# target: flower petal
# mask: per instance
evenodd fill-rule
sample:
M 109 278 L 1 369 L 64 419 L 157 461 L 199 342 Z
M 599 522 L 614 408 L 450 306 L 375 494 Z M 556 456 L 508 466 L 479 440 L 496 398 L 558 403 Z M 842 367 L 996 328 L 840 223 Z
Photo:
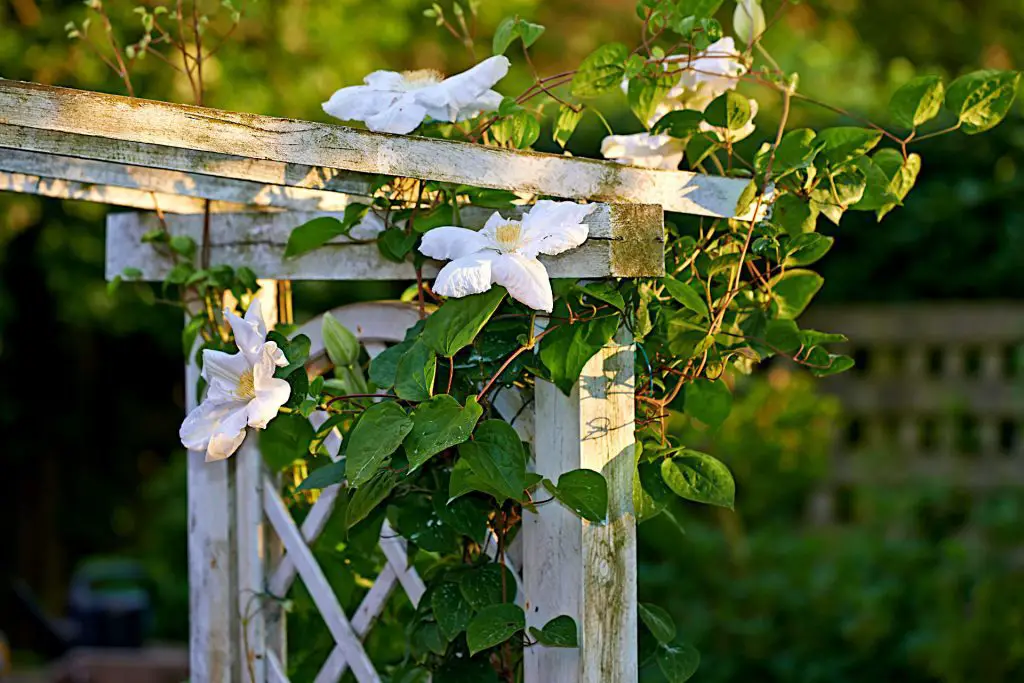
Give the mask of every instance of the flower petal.
M 733 26 L 736 36 L 749 45 L 753 43 L 766 29 L 766 17 L 759 0 L 737 0 L 736 6 L 733 17 Z
M 614 135 L 605 137 L 600 150 L 605 157 L 619 162 L 647 168 L 658 168 L 670 170 L 676 170 L 683 157 L 684 147 L 682 141 L 667 135 L 652 135 L 645 132 L 631 135 Z
M 535 310 L 551 312 L 553 307 L 553 295 L 547 271 L 539 261 L 517 254 L 506 254 L 495 259 L 492 268 L 494 282 L 505 287 L 513 298 Z
M 444 296 L 458 298 L 487 291 L 492 287 L 492 264 L 498 256 L 495 252 L 484 251 L 454 260 L 443 267 L 436 277 L 433 287 L 435 293 Z
M 246 433 L 244 427 L 236 433 L 226 432 L 216 434 L 211 440 L 207 449 L 205 461 L 210 462 L 222 460 L 231 456 L 239 447 L 244 440 Z
M 246 313 L 245 319 L 241 318 L 231 311 L 225 310 L 224 314 L 231 326 L 236 344 L 251 366 L 258 361 L 260 350 L 266 336 L 266 327 L 263 321 L 259 301 L 255 299 L 250 304 L 249 309 Z
M 327 114 L 342 120 L 355 120 L 362 121 L 383 111 L 392 106 L 404 93 L 363 85 L 343 88 L 335 92 L 328 101 L 323 103 L 322 108 Z M 376 72 L 367 77 L 367 82 L 377 74 L 386 72 Z
M 490 105 L 487 110 L 496 109 L 501 99 L 488 94 L 493 85 L 503 78 L 509 71 L 510 61 L 502 55 L 497 55 L 484 60 L 468 70 L 444 80 L 439 84 L 415 91 L 416 101 L 433 109 L 441 109 L 447 112 L 447 116 L 438 120 L 453 121 L 459 117 L 461 110 L 469 110 L 473 116 L 483 110 L 478 108 L 481 104 Z
M 227 401 L 213 401 L 208 399 L 202 402 L 187 415 L 179 430 L 179 436 L 183 445 L 190 450 L 199 451 L 207 450 L 207 460 L 224 458 L 233 453 L 243 439 L 246 422 L 246 402 L 237 400 Z
M 209 384 L 207 400 L 219 401 L 234 400 L 241 375 L 252 367 L 243 353 L 229 354 L 220 351 L 205 349 L 203 353 L 203 360 L 202 377 Z
M 589 227 L 581 222 L 596 207 L 591 204 L 578 204 L 574 202 L 559 202 L 548 200 L 541 200 L 523 217 L 523 244 L 519 251 L 523 255 L 531 259 L 540 254 L 556 255 L 579 246 L 585 242 L 589 233 Z
M 288 401 L 291 393 L 291 388 L 288 382 L 273 376 L 277 366 L 278 355 L 283 355 L 274 342 L 267 342 L 263 348 L 260 360 L 254 367 L 253 376 L 253 384 L 256 397 L 249 402 L 247 410 L 247 421 L 249 426 L 259 429 L 265 428 L 270 419 L 276 416 L 280 407 Z
M 375 132 L 384 132 L 398 134 L 408 134 L 417 128 L 427 116 L 427 109 L 416 102 L 413 93 L 406 93 L 376 113 L 363 119 L 369 129 Z
M 379 70 L 371 73 L 364 77 L 364 82 L 366 86 L 378 91 L 390 91 L 401 92 L 405 89 L 406 80 L 402 73 L 385 70 Z
M 449 226 L 444 226 L 431 229 L 423 235 L 419 249 L 423 255 L 439 260 L 448 260 L 459 259 L 483 250 L 488 246 L 488 240 L 482 233 L 464 228 Z

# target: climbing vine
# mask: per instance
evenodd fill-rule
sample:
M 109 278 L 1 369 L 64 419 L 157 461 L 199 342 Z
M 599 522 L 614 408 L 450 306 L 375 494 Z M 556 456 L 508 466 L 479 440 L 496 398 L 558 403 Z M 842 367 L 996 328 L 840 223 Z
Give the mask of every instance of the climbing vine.
M 948 83 L 936 75 L 914 77 L 893 94 L 885 126 L 823 103 L 800 90 L 798 75 L 782 68 L 760 41 L 791 3 L 738 0 L 731 8 L 731 36 L 722 28 L 723 0 L 640 0 L 635 7 L 637 42 L 602 44 L 574 70 L 545 75 L 530 53 L 546 29 L 515 15 L 494 26 L 489 46 L 476 35 L 478 1 L 425 10 L 447 36 L 465 47 L 475 67 L 449 78 L 431 70 L 370 73 L 364 84 L 340 89 L 323 106 L 328 114 L 382 132 L 419 135 L 525 150 L 540 140 L 542 119 L 553 121 L 552 140 L 564 148 L 583 117 L 596 116 L 608 129 L 601 154 L 619 163 L 747 179 L 733 219 L 667 215 L 664 278 L 582 281 L 549 279 L 542 258 L 576 249 L 586 240 L 589 205 L 484 188 L 390 177 L 376 177 L 365 200 L 350 204 L 341 217 L 322 217 L 294 228 L 284 258 L 297 258 L 341 238 L 375 243 L 384 260 L 413 263 L 418 278 L 404 297 L 421 315 L 404 340 L 372 358 L 349 329 L 326 315 L 322 333 L 332 367 L 325 372 L 307 369 L 310 339 L 268 329 L 254 300 L 257 273 L 210 264 L 206 245 L 159 228 L 144 238 L 176 259 L 162 290 L 190 313 L 182 346 L 204 366 L 204 400 L 182 425 L 182 442 L 214 459 L 230 457 L 251 428 L 265 429 L 260 444 L 270 467 L 305 472 L 290 488 L 297 503 L 327 486 L 343 483 L 347 493 L 334 537 L 347 544 L 378 533 L 385 519 L 408 543 L 429 589 L 406 615 L 407 649 L 389 673 L 392 681 L 517 681 L 525 647 L 577 647 L 579 626 L 567 615 L 528 630 L 504 556 L 526 512 L 561 504 L 591 524 L 607 523 L 609 493 L 602 473 L 583 469 L 563 473 L 554 482 L 531 471 L 529 450 L 514 427 L 518 415 L 500 415 L 494 404 L 499 392 L 517 392 L 528 405 L 537 382 L 549 382 L 568 395 L 588 360 L 623 330 L 636 343 L 636 474 L 632 497 L 637 522 L 670 515 L 674 497 L 730 508 L 736 503 L 732 475 L 714 455 L 694 450 L 668 427 L 675 416 L 718 428 L 731 412 L 730 378 L 774 357 L 785 357 L 819 377 L 846 371 L 854 361 L 828 350 L 844 336 L 799 327 L 798 319 L 824 283 L 812 266 L 832 248 L 834 239 L 816 231 L 822 220 L 837 225 L 848 211 L 874 212 L 879 221 L 906 201 L 923 166 L 915 144 L 940 134 L 979 134 L 999 124 L 1013 103 L 1021 74 L 994 70 L 970 72 Z M 153 54 L 186 75 L 200 104 L 206 15 L 177 3 L 138 8 L 144 32 L 137 42 L 123 47 L 113 39 L 102 1 L 89 0 L 109 39 L 92 42 L 88 24 L 68 26 L 70 37 L 90 42 L 131 89 L 130 63 Z M 642 657 L 673 683 L 692 677 L 700 658 L 662 609 L 640 606 Z M 779 102 L 780 120 L 753 155 L 742 155 L 736 144 L 755 133 L 760 108 L 772 98 Z M 817 130 L 788 127 L 794 107 L 823 107 L 846 119 L 846 125 Z M 626 103 L 645 132 L 616 135 L 599 109 Z M 504 96 L 497 88 L 514 61 L 534 76 L 526 91 Z M 496 212 L 467 231 L 468 207 Z M 334 429 L 343 436 L 340 453 L 326 453 L 326 437 Z M 227 32 L 238 23 L 241 11 L 225 1 Z M 434 280 L 423 273 L 429 258 L 445 263 Z M 246 313 L 224 312 L 225 297 Z M 308 418 L 327 415 L 316 428 Z

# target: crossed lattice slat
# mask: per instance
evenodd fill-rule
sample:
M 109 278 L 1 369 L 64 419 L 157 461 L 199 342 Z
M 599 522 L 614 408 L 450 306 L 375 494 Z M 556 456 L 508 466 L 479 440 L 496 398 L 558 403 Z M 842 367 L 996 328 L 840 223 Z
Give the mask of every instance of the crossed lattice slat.
M 297 577 L 301 577 L 335 641 L 335 646 L 315 678 L 314 683 L 336 683 L 350 667 L 360 683 L 381 681 L 361 643 L 383 610 L 392 592 L 399 584 L 415 607 L 425 593 L 425 584 L 409 561 L 406 542 L 384 521 L 379 544 L 387 562 L 350 620 L 346 615 L 310 548 L 327 525 L 342 490 L 342 484 L 336 484 L 323 490 L 300 526 L 295 523 L 272 479 L 264 475 L 263 503 L 265 515 L 287 551 L 267 579 L 267 591 L 274 596 L 285 596 Z M 417 319 L 415 308 L 391 303 L 348 305 L 331 312 L 360 338 L 371 357 L 383 351 L 387 344 L 403 340 L 406 329 Z M 517 391 L 503 391 L 498 394 L 494 407 L 507 418 L 516 417 L 516 427 L 524 440 L 532 439 L 532 418 Z M 311 338 L 310 364 L 320 362 L 325 353 L 321 330 L 322 318 L 318 317 L 299 330 Z M 267 648 L 267 676 L 276 683 L 288 683 L 284 665 L 272 648 Z M 323 441 L 328 453 L 337 454 L 342 443 L 338 430 L 331 430 Z M 517 587 L 517 603 L 523 603 L 522 578 L 512 562 L 506 557 L 506 564 L 512 571 Z M 493 558 L 497 553 L 497 542 L 492 532 L 483 550 Z M 327 419 L 327 413 L 317 412 L 310 419 L 318 429 Z

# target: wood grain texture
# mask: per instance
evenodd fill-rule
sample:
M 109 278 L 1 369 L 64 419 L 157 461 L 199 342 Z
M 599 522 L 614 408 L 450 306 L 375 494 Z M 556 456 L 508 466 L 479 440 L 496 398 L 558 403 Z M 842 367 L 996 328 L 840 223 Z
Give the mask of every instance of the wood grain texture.
M 235 267 L 246 266 L 263 277 L 296 280 L 413 280 L 416 276 L 411 261 L 396 263 L 382 257 L 375 242 L 360 242 L 340 237 L 298 258 L 284 259 L 285 246 L 292 228 L 324 214 L 287 213 L 218 214 L 211 217 L 211 262 Z M 612 207 L 600 204 L 586 220 L 592 235 L 581 247 L 556 256 L 541 258 L 551 277 L 596 278 L 643 275 L 655 278 L 664 274 L 662 213 L 654 206 L 641 213 L 631 212 L 627 218 L 643 222 L 627 224 L 615 221 L 620 214 Z M 107 278 L 113 278 L 129 267 L 141 269 L 143 280 L 162 280 L 174 265 L 172 259 L 140 241 L 145 232 L 161 227 L 156 214 L 110 214 L 107 221 Z M 199 215 L 165 216 L 170 233 L 188 235 L 200 242 L 204 218 Z M 638 264 L 621 256 L 623 250 L 648 253 L 642 274 Z M 484 212 L 468 211 L 467 226 L 487 220 Z M 433 277 L 439 269 L 439 263 L 431 261 L 424 265 L 425 277 Z
M 174 170 L 166 170 L 15 149 L 2 149 L 0 153 L 0 171 L 34 175 L 44 178 L 91 185 L 100 197 L 105 191 L 116 197 L 113 188 L 129 189 L 197 199 L 207 199 L 243 207 L 308 211 L 343 211 L 352 198 L 350 194 L 284 186 Z M 173 212 L 161 206 L 161 210 Z
M 556 482 L 559 475 L 571 469 L 586 468 L 602 472 L 609 484 L 609 516 L 606 524 L 590 524 L 559 504 L 544 505 L 536 515 L 524 510 L 523 554 L 527 623 L 538 628 L 561 613 L 574 617 L 580 629 L 580 649 L 549 648 L 538 645 L 525 649 L 525 680 L 567 683 L 628 683 L 638 679 L 636 576 L 636 531 L 632 500 L 634 460 L 634 391 L 633 344 L 627 332 L 621 330 L 614 342 L 590 359 L 570 396 L 563 395 L 553 384 L 538 380 L 536 388 L 535 447 L 535 470 Z
M 660 204 L 667 210 L 713 217 L 734 217 L 739 199 L 749 181 L 682 172 L 646 169 L 609 162 L 522 151 L 512 151 L 452 141 L 377 133 L 335 125 L 171 104 L 0 79 L 0 124 L 95 138 L 73 156 L 111 161 L 118 142 L 142 143 L 289 164 L 392 175 L 571 198 L 628 203 Z M 17 147 L 30 150 L 25 140 Z

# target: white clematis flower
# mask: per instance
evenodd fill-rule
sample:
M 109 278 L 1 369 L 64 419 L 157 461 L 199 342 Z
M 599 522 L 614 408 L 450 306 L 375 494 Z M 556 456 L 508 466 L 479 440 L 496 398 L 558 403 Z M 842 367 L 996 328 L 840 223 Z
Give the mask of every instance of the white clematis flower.
M 244 440 L 247 426 L 262 430 L 289 398 L 291 389 L 287 381 L 273 377 L 275 370 L 289 363 L 274 341 L 266 341 L 267 329 L 261 314 L 259 302 L 253 300 L 243 319 L 228 311 L 224 312 L 232 328 L 239 353 L 231 354 L 213 350 L 204 350 L 202 375 L 208 384 L 207 394 L 203 401 L 188 414 L 179 431 L 182 444 L 190 450 L 206 451 L 206 461 L 222 460 L 233 454 Z
M 453 122 L 471 118 L 485 111 L 497 111 L 503 97 L 491 88 L 508 73 L 510 62 L 506 57 L 499 55 L 488 58 L 466 71 L 446 79 L 440 72 L 429 69 L 402 72 L 376 71 L 365 77 L 364 85 L 341 88 L 322 106 L 325 112 L 340 119 L 364 121 L 371 131 L 404 134 L 412 132 L 428 117 L 438 121 Z
M 747 71 L 747 67 L 736 47 L 732 37 L 725 37 L 712 44 L 705 50 L 699 53 L 691 60 L 683 55 L 682 59 L 668 58 L 677 66 L 684 69 L 677 84 L 667 94 L 666 101 L 676 100 L 681 108 L 704 111 L 711 102 L 728 91 L 735 89 L 741 76 Z
M 602 142 L 601 151 L 604 157 L 622 163 L 648 168 L 677 170 L 684 154 L 684 141 L 664 134 L 637 133 L 630 135 L 613 135 L 605 137 Z
M 546 269 L 537 259 L 540 254 L 555 255 L 579 246 L 586 241 L 590 229 L 581 221 L 594 209 L 593 205 L 541 200 L 520 220 L 504 218 L 496 211 L 480 231 L 451 226 L 435 228 L 424 234 L 419 251 L 430 258 L 452 261 L 441 269 L 435 280 L 433 291 L 444 296 L 457 298 L 486 291 L 494 284 L 504 286 L 513 298 L 536 310 L 551 312 L 553 305 L 553 294 Z
M 764 11 L 759 0 L 737 0 L 733 18 L 734 31 L 739 38 L 749 45 L 753 43 L 766 29 L 766 19 Z

